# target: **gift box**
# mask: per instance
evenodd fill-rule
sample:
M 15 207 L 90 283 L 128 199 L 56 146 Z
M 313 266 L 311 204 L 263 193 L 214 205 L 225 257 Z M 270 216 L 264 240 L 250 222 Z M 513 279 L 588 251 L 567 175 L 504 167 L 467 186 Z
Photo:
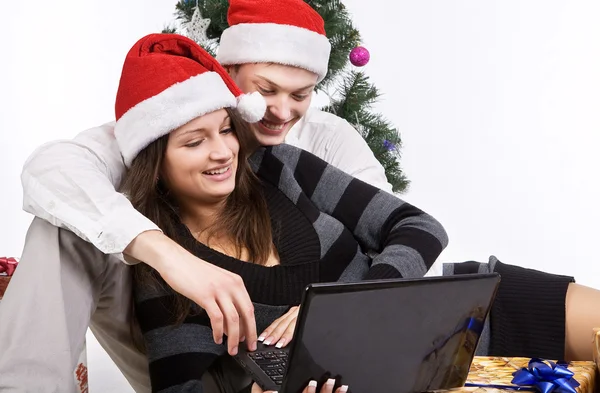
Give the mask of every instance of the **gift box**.
M 527 368 L 531 359 L 527 358 L 485 357 L 475 357 L 469 372 L 468 378 L 464 387 L 447 390 L 447 392 L 510 393 L 514 393 L 517 391 L 530 391 L 539 392 L 533 387 L 519 386 L 513 383 L 514 373 L 524 368 Z M 578 382 L 580 385 L 574 388 L 577 393 L 594 393 L 596 384 L 596 379 L 597 367 L 595 362 L 591 361 L 574 361 L 567 364 L 565 367 L 573 373 L 572 379 Z
M 11 277 L 9 276 L 4 275 L 0 275 L 0 300 L 3 297 Z
M 600 371 L 600 328 L 595 328 L 593 331 L 593 358 L 595 362 L 598 371 Z
M 18 264 L 18 260 L 16 258 L 8 257 L 0 257 L 0 300 L 3 297 L 7 287 L 14 272 Z

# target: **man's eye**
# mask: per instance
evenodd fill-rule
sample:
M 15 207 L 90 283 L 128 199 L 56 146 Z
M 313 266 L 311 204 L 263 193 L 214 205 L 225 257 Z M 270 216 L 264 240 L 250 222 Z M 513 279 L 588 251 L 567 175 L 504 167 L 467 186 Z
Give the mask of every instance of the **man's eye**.
M 262 94 L 272 94 L 275 92 L 272 90 L 263 88 L 259 86 L 258 87 L 258 91 Z

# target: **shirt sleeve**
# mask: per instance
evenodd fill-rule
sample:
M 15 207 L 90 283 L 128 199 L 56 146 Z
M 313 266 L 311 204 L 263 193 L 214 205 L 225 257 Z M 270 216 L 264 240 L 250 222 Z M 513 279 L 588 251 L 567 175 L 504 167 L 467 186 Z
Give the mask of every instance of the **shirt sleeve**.
M 320 211 L 333 217 L 349 229 L 365 251 L 372 251 L 375 255 L 366 279 L 374 279 L 404 277 L 423 277 L 448 243 L 448 237 L 442 225 L 427 213 L 391 194 L 353 177 L 329 164 L 312 154 L 289 145 L 280 145 L 264 149 L 260 161 L 272 166 L 271 170 L 275 169 L 271 155 L 279 162 L 279 182 L 284 181 L 291 176 L 301 190 Z
M 106 254 L 115 254 L 123 260 L 121 253 L 136 236 L 147 230 L 158 230 L 157 226 L 135 209 L 124 195 L 116 191 L 125 173 L 125 168 L 113 132 L 112 123 L 85 131 L 70 140 L 61 140 L 48 143 L 38 148 L 26 161 L 21 176 L 23 191 L 23 209 L 57 226 L 71 230 Z
M 144 285 L 138 281 L 134 280 L 135 314 L 143 337 L 145 352 L 149 362 L 149 370 L 152 392 L 188 392 L 203 393 L 203 380 L 205 374 L 218 357 L 226 353 L 225 344 L 218 345 L 214 341 L 209 319 L 205 312 L 199 307 L 194 305 L 190 313 L 183 322 L 177 321 L 178 317 L 174 312 L 174 301 L 177 294 L 159 277 L 154 285 Z M 147 269 L 147 267 L 139 265 L 136 269 Z
M 335 132 L 331 132 L 326 144 L 324 156 L 322 158 L 327 162 L 352 176 L 389 193 L 393 193 L 392 186 L 388 181 L 383 167 L 377 159 L 364 139 L 354 127 L 344 119 L 340 119 L 336 124 Z

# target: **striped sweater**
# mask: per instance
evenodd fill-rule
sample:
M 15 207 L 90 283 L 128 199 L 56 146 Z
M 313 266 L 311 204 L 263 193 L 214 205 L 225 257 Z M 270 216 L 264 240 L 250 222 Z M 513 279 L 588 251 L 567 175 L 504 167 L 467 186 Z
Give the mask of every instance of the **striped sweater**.
M 307 152 L 286 144 L 258 150 L 250 159 L 252 167 L 263 183 L 273 226 L 274 243 L 280 255 L 280 265 L 269 267 L 247 263 L 219 253 L 195 241 L 183 224 L 180 229 L 190 242 L 184 246 L 200 258 L 240 275 L 254 304 L 258 331 L 262 331 L 291 307 L 299 304 L 304 289 L 308 283 L 423 276 L 447 244 L 447 236 L 443 228 L 435 219 L 413 206 L 389 194 L 352 177 Z M 146 345 L 153 392 L 202 392 L 202 376 L 218 357 L 226 353 L 226 346 L 214 344 L 209 320 L 198 308 L 180 325 L 175 325 L 175 318 L 171 310 L 172 301 L 176 294 L 165 284 L 160 287 L 142 287 L 135 283 L 136 312 Z

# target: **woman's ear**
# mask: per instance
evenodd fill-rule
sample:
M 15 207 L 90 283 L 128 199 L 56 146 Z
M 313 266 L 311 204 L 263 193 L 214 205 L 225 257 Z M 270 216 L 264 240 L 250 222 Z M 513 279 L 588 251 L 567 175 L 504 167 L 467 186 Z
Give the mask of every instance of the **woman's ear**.
M 165 181 L 166 177 L 163 165 L 165 164 L 163 162 L 156 173 L 156 184 L 160 192 L 161 191 L 166 191 L 167 185 Z

